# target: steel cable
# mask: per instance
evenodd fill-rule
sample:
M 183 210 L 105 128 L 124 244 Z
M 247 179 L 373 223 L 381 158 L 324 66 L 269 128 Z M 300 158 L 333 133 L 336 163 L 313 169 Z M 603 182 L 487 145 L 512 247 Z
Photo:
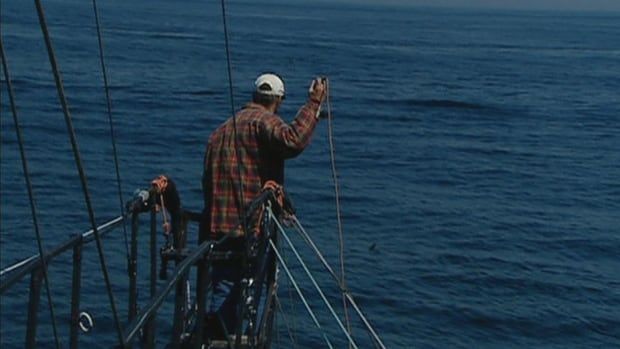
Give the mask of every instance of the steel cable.
M 296 229 L 315 253 L 325 268 L 332 276 L 345 295 L 348 301 L 349 301 L 371 335 L 375 342 L 380 348 L 384 349 L 386 348 L 382 341 L 369 321 L 363 313 L 353 298 L 348 289 L 344 288 L 340 283 L 340 279 L 326 260 L 314 242 L 298 220 L 293 214 L 292 219 L 295 224 Z
M 71 117 L 64 91 L 62 80 L 55 56 L 45 18 L 41 0 L 35 0 L 36 7 L 40 25 L 44 38 L 50 63 L 54 77 L 59 98 L 62 108 L 72 148 L 75 163 L 77 167 L 91 226 L 93 230 L 100 262 L 108 296 L 112 310 L 115 324 L 120 345 L 125 346 L 122 330 L 112 291 L 111 284 L 103 252 L 103 248 L 98 231 L 86 178 Z
M 242 224 L 242 232 L 245 233 L 246 227 L 245 203 L 244 198 L 244 191 L 242 177 L 242 167 L 239 149 L 237 133 L 237 126 L 235 108 L 232 73 L 231 58 L 231 54 L 229 44 L 229 35 L 227 23 L 227 17 L 226 13 L 225 0 L 221 0 L 221 5 L 226 54 L 229 91 L 230 105 L 233 124 L 233 133 L 235 153 L 238 176 L 239 195 L 240 199 L 239 211 L 241 219 L 240 220 Z
M 123 226 L 124 240 L 126 252 L 127 264 L 127 271 L 129 271 L 130 256 L 126 224 L 126 218 L 124 214 L 124 211 L 122 195 L 122 187 L 116 140 L 112 112 L 111 100 L 106 66 L 104 56 L 104 50 L 97 3 L 93 0 L 92 2 L 96 26 L 98 42 L 100 63 L 101 65 L 106 101 L 108 119 L 112 146 L 116 177 L 119 202 L 120 213 L 123 218 Z
M 293 333 L 289 325 L 289 321 L 284 312 L 280 301 L 278 296 L 276 294 L 275 301 L 277 310 L 279 311 L 283 318 L 283 321 L 287 330 L 289 337 L 291 341 L 291 345 L 293 345 L 293 347 L 296 347 L 296 341 L 293 335 Z M 279 332 L 279 328 L 277 328 L 278 333 Z
M 333 346 L 329 340 L 325 332 L 321 326 L 316 316 L 310 307 L 306 299 L 293 276 L 292 275 L 287 265 L 272 240 L 269 240 L 269 243 L 272 247 L 280 263 L 284 269 L 289 279 L 290 280 L 308 312 L 317 327 L 321 332 L 325 341 L 329 348 L 333 349 Z
M 50 288 L 47 264 L 44 257 L 41 234 L 39 227 L 38 218 L 32 185 L 30 174 L 25 153 L 23 137 L 20 124 L 18 119 L 18 115 L 14 97 L 14 93 L 9 73 L 8 65 L 1 37 L 0 39 L 0 51 L 2 62 L 9 98 L 20 154 L 28 195 L 29 201 L 36 237 L 39 254 L 41 261 L 51 319 L 56 348 L 60 349 L 60 343 L 58 335 L 54 309 Z
M 291 314 L 297 314 L 296 310 L 295 301 L 293 295 L 293 289 L 290 281 L 289 279 L 287 283 L 287 287 L 289 302 L 289 306 Z M 294 341 L 293 342 L 293 348 L 297 347 L 296 335 L 297 327 L 295 316 L 292 319 L 292 333 Z M 285 260 L 288 261 L 288 258 L 286 253 L 284 249 L 281 250 L 282 254 Z
M 289 238 L 284 229 L 274 215 L 270 208 L 267 208 L 270 216 L 274 221 L 280 232 L 285 239 L 312 283 L 332 315 L 347 338 L 349 342 L 349 344 L 353 346 L 353 348 L 357 349 L 358 347 L 353 339 L 341 321 L 331 305 L 327 299 L 324 293 L 311 273 L 303 260 Z

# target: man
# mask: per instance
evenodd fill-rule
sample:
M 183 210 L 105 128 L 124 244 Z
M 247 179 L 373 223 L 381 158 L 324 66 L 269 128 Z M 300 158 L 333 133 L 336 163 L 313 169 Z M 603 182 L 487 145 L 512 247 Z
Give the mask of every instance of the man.
M 282 185 L 284 181 L 284 160 L 299 155 L 309 144 L 314 130 L 318 122 L 318 111 L 324 97 L 325 87 L 324 82 L 319 78 L 312 81 L 307 100 L 290 124 L 286 123 L 276 114 L 285 97 L 284 83 L 276 74 L 262 74 L 256 79 L 252 102 L 248 104 L 236 114 L 236 140 L 234 122 L 232 117 L 216 129 L 209 138 L 204 162 L 203 187 L 205 206 L 204 218 L 201 228 L 201 238 L 219 239 L 225 235 L 242 236 L 244 232 L 241 216 L 253 199 L 258 196 L 265 183 L 270 180 Z M 214 264 L 212 269 L 213 297 L 211 304 L 209 324 L 219 323 L 224 326 L 218 332 L 233 333 L 237 318 L 236 307 L 240 293 L 239 289 L 243 271 L 243 267 L 239 262 Z M 229 239 L 227 249 L 242 251 L 243 243 L 242 239 Z M 208 326 L 212 336 L 221 337 L 222 333 L 213 334 L 213 326 Z

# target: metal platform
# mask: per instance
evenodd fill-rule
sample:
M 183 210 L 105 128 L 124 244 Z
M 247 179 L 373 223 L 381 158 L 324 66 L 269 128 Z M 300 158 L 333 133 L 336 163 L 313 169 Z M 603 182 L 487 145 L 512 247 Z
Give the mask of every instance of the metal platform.
M 207 348 L 210 349 L 227 349 L 231 347 L 235 349 L 236 336 L 233 335 L 229 337 L 231 342 L 224 340 L 216 340 L 212 341 Z M 244 335 L 241 338 L 241 345 L 238 347 L 244 349 L 254 347 L 262 347 L 258 343 L 254 343 L 254 345 L 250 346 L 249 340 L 248 336 Z

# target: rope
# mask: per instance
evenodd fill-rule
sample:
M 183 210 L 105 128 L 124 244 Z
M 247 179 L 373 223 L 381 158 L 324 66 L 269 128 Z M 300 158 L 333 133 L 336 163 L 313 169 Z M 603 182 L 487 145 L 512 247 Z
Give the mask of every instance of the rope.
M 104 51 L 98 11 L 96 0 L 92 1 L 97 33 L 99 51 L 99 55 L 103 78 L 106 100 L 107 110 L 110 132 L 110 136 L 112 145 L 116 176 L 117 187 L 119 202 L 120 213 L 123 217 L 123 230 L 127 261 L 127 271 L 129 271 L 130 256 L 126 224 L 126 218 L 124 212 L 122 194 L 122 187 L 116 142 L 112 112 L 111 100 L 106 66 L 104 56 Z
M 344 257 L 344 241 L 342 225 L 340 201 L 339 186 L 335 160 L 335 149 L 333 131 L 330 94 L 329 80 L 325 79 L 326 87 L 325 89 L 326 93 L 326 97 L 328 120 L 328 136 L 330 152 L 331 171 L 334 185 L 335 202 L 336 206 L 337 222 L 339 237 L 339 251 L 340 273 L 340 282 L 343 289 L 346 289 Z M 344 316 L 348 332 L 351 334 L 351 326 L 348 311 L 346 297 L 343 290 L 342 297 Z
M 60 102 L 63 110 L 64 116 L 70 139 L 75 162 L 78 170 L 85 201 L 90 221 L 96 242 L 99 258 L 110 303 L 111 306 L 119 340 L 119 344 L 125 346 L 121 327 L 112 291 L 111 285 L 99 232 L 98 232 L 93 209 L 88 189 L 87 181 L 79 151 L 76 136 L 64 91 L 62 80 L 53 49 L 51 40 L 44 15 L 43 8 L 41 4 L 41 0 L 35 0 L 38 15 L 40 24 L 44 37 L 49 59 L 54 77 Z
M 271 208 L 268 207 L 267 209 L 271 217 L 280 231 L 282 235 L 285 239 L 306 273 L 309 278 L 325 304 L 328 308 L 332 315 L 335 319 L 341 329 L 345 334 L 350 344 L 353 348 L 357 349 L 358 347 L 353 339 L 341 321 L 331 305 L 327 299 L 324 293 L 318 284 L 301 257 L 289 238 L 285 231 L 279 222 L 272 213 Z
M 293 214 L 292 219 L 297 229 L 296 230 L 301 234 L 303 238 L 309 245 L 315 253 L 325 268 L 332 276 L 345 295 L 348 301 L 349 301 L 371 335 L 375 342 L 380 348 L 385 349 L 385 346 L 376 332 L 353 298 L 349 291 L 340 284 L 340 280 L 315 244 L 296 217 Z
M 30 174 L 25 153 L 23 137 L 19 121 L 14 97 L 14 93 L 11 80 L 9 74 L 8 65 L 2 41 L 0 37 L 0 52 L 2 59 L 2 64 L 8 92 L 12 114 L 19 146 L 20 154 L 29 200 L 30 207 L 37 241 L 37 244 L 41 261 L 50 313 L 56 348 L 60 349 L 60 343 L 58 335 L 53 302 L 50 289 L 47 264 L 44 257 L 41 235 L 38 222 L 38 216 L 36 208 L 32 185 Z
M 315 315 L 299 287 L 296 281 L 292 275 L 287 265 L 272 240 L 270 238 L 269 243 L 272 247 L 280 263 L 284 269 L 289 279 L 293 285 L 295 289 L 312 319 L 317 327 L 321 332 L 329 348 L 333 349 L 334 348 Z

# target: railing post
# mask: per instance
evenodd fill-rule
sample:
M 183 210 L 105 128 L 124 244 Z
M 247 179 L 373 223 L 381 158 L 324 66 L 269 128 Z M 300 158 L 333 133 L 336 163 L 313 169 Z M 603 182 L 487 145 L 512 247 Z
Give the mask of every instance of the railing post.
M 70 349 L 78 349 L 78 344 L 79 315 L 80 301 L 81 277 L 82 264 L 81 262 L 82 248 L 82 236 L 80 233 L 78 239 L 73 249 L 73 264 L 72 287 L 70 332 Z
M 128 316 L 128 322 L 131 322 L 135 317 L 137 313 L 137 256 L 138 246 L 137 239 L 139 228 L 139 212 L 135 211 L 132 212 L 131 229 L 131 248 L 129 266 L 129 293 Z
M 151 298 L 154 298 L 156 294 L 157 279 L 158 275 L 157 270 L 157 229 L 156 206 L 153 202 L 151 206 L 150 223 L 150 259 L 151 263 L 150 268 L 150 294 Z M 145 338 L 145 348 L 154 348 L 154 337 L 156 317 L 156 312 L 153 315 L 146 325 L 144 334 Z
M 40 297 L 43 273 L 41 267 L 40 267 L 33 270 L 31 274 L 30 289 L 30 295 L 28 309 L 28 316 L 25 346 L 28 349 L 36 347 L 36 336 L 38 320 L 38 310 L 40 302 Z M 45 258 L 45 256 L 41 256 L 41 258 Z
M 268 286 L 259 329 L 258 334 L 259 343 L 266 348 L 270 348 L 273 322 L 276 309 L 276 299 L 278 286 L 277 281 L 277 276 L 278 270 L 275 255 L 271 246 L 267 241 L 272 240 L 277 249 L 278 244 L 277 233 L 275 229 L 274 224 L 271 220 L 268 214 L 264 219 L 263 234 L 265 234 L 266 242 L 266 264 L 267 271 L 266 278 Z M 259 297 L 256 302 L 260 302 Z
M 183 333 L 184 329 L 186 309 L 185 299 L 186 295 L 186 288 L 187 274 L 184 274 L 179 280 L 176 285 L 175 296 L 175 307 L 173 320 L 172 339 L 171 337 L 170 349 L 175 349 L 179 348 L 180 344 L 181 334 Z
M 210 283 L 208 269 L 209 269 L 208 256 L 204 255 L 202 259 L 198 261 L 197 274 L 196 300 L 197 304 L 195 327 L 193 338 L 193 349 L 201 349 L 203 341 L 206 309 L 206 292 L 209 281 Z
M 206 311 L 207 306 L 206 301 L 206 295 L 209 282 L 210 284 L 209 275 L 209 265 L 210 267 L 209 255 L 212 251 L 212 247 L 208 253 L 198 260 L 197 266 L 196 287 L 196 308 L 195 327 L 192 335 L 193 343 L 193 349 L 201 349 L 204 338 L 204 331 Z M 208 240 L 208 233 L 200 229 L 198 241 L 201 244 Z
M 173 323 L 172 336 L 170 345 L 170 349 L 177 349 L 180 345 L 181 336 L 185 329 L 185 314 L 187 313 L 186 296 L 187 296 L 186 283 L 188 279 L 188 273 L 184 273 L 176 285 L 175 296 L 175 307 L 173 319 Z M 179 213 L 177 216 L 172 218 L 173 223 L 173 247 L 175 251 L 180 252 L 185 247 L 186 243 L 188 217 L 184 213 Z M 179 265 L 179 260 L 177 259 L 174 265 Z

